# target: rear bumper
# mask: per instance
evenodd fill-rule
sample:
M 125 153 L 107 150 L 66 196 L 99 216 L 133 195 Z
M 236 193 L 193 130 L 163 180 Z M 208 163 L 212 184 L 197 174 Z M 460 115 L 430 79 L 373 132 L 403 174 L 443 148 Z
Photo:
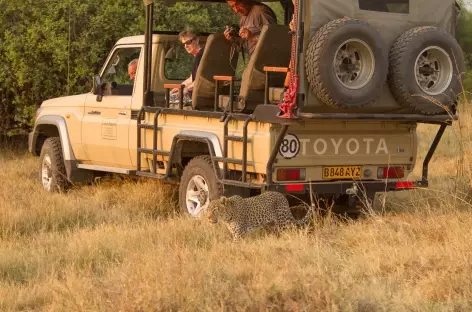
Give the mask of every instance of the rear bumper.
M 286 193 L 306 193 L 311 191 L 317 194 L 333 194 L 337 195 L 346 194 L 373 194 L 379 192 L 386 192 L 406 190 L 427 187 L 427 181 L 400 181 L 396 182 L 374 181 L 347 181 L 345 182 L 324 182 L 316 183 L 318 182 L 308 183 L 303 183 L 297 184 L 293 183 L 287 184 L 282 184 L 276 183 L 266 186 L 268 190 Z

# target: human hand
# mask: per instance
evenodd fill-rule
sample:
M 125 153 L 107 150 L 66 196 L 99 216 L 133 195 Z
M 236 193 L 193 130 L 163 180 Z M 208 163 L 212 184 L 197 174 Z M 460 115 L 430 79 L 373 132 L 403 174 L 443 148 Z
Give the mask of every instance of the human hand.
M 253 37 L 253 35 L 251 31 L 246 27 L 242 27 L 239 32 L 239 36 L 244 39 L 251 39 L 249 38 Z
M 170 94 L 174 95 L 172 94 L 179 94 L 180 92 L 180 88 L 175 88 L 171 90 L 170 93 Z M 186 89 L 185 86 L 185 85 L 182 84 L 182 86 L 184 86 L 184 93 Z
M 230 28 L 227 24 L 225 31 L 224 32 L 224 36 L 229 42 L 232 38 L 232 37 L 230 33 Z
M 289 24 L 289 27 L 291 31 L 295 31 L 294 19 L 292 17 L 292 19 Z

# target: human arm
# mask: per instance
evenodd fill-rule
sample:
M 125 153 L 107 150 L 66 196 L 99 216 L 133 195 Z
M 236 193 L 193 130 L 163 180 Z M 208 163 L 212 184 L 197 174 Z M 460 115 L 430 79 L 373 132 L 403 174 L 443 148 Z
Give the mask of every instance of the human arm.
M 240 44 L 242 39 L 239 35 L 239 37 L 233 34 L 232 35 L 232 30 L 230 26 L 227 25 L 225 31 L 224 30 L 224 35 L 225 39 L 229 41 L 233 41 L 238 44 Z
M 184 86 L 184 90 L 192 90 L 188 88 L 191 86 L 193 87 L 192 76 L 191 76 L 188 78 L 180 84 Z M 175 94 L 179 92 L 180 91 L 179 88 L 173 88 L 170 93 L 173 94 Z

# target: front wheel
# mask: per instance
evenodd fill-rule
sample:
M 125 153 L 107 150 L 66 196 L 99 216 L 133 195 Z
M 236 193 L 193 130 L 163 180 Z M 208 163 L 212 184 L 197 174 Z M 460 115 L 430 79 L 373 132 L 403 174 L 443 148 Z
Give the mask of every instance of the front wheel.
M 62 191 L 66 190 L 69 185 L 66 174 L 65 163 L 64 165 L 63 154 L 60 139 L 57 137 L 51 137 L 46 139 L 41 149 L 39 178 L 44 189 L 49 192 Z
M 188 163 L 183 172 L 181 179 L 179 191 L 179 204 L 181 212 L 196 218 L 200 217 L 202 213 L 208 207 L 210 200 L 219 198 L 223 192 L 221 184 L 219 183 L 215 174 L 210 156 L 199 156 L 194 158 Z

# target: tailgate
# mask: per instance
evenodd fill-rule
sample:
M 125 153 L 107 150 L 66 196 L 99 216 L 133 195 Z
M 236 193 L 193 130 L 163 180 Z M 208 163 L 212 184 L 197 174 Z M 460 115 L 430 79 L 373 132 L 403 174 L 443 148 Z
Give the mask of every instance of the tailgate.
M 277 161 L 274 166 L 274 181 L 315 181 L 360 179 L 371 180 L 382 180 L 387 177 L 381 174 L 387 168 L 402 168 L 405 178 L 413 169 L 416 157 L 416 123 L 393 121 L 351 121 L 308 121 L 301 124 L 290 126 L 279 150 Z M 284 168 L 302 169 L 306 172 L 298 177 L 292 174 L 291 176 L 277 175 L 278 169 Z M 275 145 L 276 138 L 281 129 L 273 129 L 272 144 Z

